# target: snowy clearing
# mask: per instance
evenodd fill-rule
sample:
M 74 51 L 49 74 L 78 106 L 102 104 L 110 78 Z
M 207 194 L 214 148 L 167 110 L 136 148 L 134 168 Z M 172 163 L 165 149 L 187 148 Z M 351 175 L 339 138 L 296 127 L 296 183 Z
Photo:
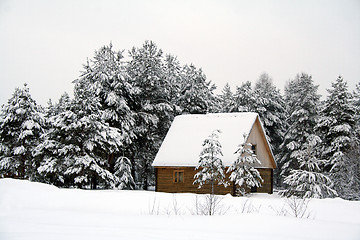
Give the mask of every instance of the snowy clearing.
M 211 239 L 327 239 L 360 239 L 360 202 L 354 202 L 338 199 L 311 200 L 305 208 L 307 218 L 296 218 L 285 200 L 276 195 L 256 194 L 246 197 L 219 196 L 221 200 L 219 210 L 224 215 L 208 216 L 196 215 L 196 200 L 202 201 L 206 195 L 184 194 L 172 194 L 141 191 L 97 190 L 59 189 L 53 186 L 25 181 L 9 179 L 0 179 L 0 239 L 4 240 L 15 239 L 78 239 Z

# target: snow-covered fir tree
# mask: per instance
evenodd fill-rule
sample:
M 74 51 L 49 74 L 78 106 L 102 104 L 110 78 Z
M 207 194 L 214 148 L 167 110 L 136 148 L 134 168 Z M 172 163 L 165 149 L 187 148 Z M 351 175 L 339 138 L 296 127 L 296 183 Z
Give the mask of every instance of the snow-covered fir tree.
M 237 111 L 236 103 L 234 95 L 231 90 L 230 86 L 227 82 L 221 93 L 218 97 L 219 97 L 218 110 L 216 111 L 221 112 L 233 112 Z
M 255 98 L 253 105 L 251 110 L 259 114 L 261 120 L 263 124 L 269 141 L 271 145 L 275 155 L 279 153 L 279 147 L 283 141 L 283 137 L 287 128 L 286 119 L 287 115 L 286 114 L 285 103 L 283 98 L 280 93 L 279 89 L 277 89 L 269 75 L 264 72 L 259 78 L 256 83 L 254 87 L 253 94 Z
M 228 169 L 227 172 L 230 173 L 230 180 L 233 181 L 236 188 L 236 195 L 245 195 L 247 191 L 254 187 L 261 187 L 261 184 L 263 181 L 259 172 L 255 167 L 255 165 L 260 165 L 261 163 L 257 158 L 252 149 L 252 144 L 246 142 L 248 137 L 244 134 L 244 143 L 240 144 L 238 149 L 236 151 L 237 158 Z
M 262 73 L 256 83 L 253 89 L 249 81 L 242 84 L 237 90 L 235 94 L 232 93 L 229 84 L 225 86 L 222 92 L 219 96 L 219 112 L 248 111 L 258 113 L 265 128 L 268 139 L 272 146 L 275 156 L 279 151 L 279 147 L 282 142 L 286 127 L 286 112 L 284 99 L 280 93 L 279 89 L 277 89 L 272 80 L 267 73 Z
M 194 65 L 185 65 L 182 70 L 182 78 L 183 80 L 180 93 L 180 96 L 178 100 L 177 105 L 181 107 L 184 113 L 199 114 L 207 113 L 215 111 L 216 103 L 216 97 L 213 92 L 216 88 L 214 84 L 209 81 L 207 81 L 206 76 L 201 69 L 197 69 Z
M 301 74 L 296 76 L 296 78 L 290 81 L 285 88 L 285 101 L 287 105 L 286 108 L 289 117 L 287 118 L 288 128 L 284 136 L 284 140 L 280 146 L 281 151 L 278 155 L 279 162 L 277 166 L 281 168 L 280 176 L 283 178 L 289 175 L 292 169 L 299 169 L 299 163 L 297 158 L 291 154 L 294 152 L 303 150 L 304 145 L 309 137 L 309 136 L 313 134 L 318 116 L 318 110 L 320 103 L 320 97 L 317 93 L 318 86 L 314 84 L 311 76 L 305 73 Z
M 360 84 L 359 82 L 356 86 L 354 91 L 353 92 L 353 99 L 352 104 L 354 108 L 356 113 L 355 118 L 356 125 L 355 126 L 356 131 L 357 139 L 360 139 Z
M 125 62 L 123 62 L 123 56 L 122 51 L 114 51 L 112 48 L 112 43 L 108 46 L 104 46 L 97 51 L 95 51 L 95 56 L 84 66 L 84 70 L 81 76 L 77 81 L 82 81 L 90 85 L 95 89 L 95 94 L 101 106 L 100 108 L 102 117 L 110 126 L 119 128 L 123 134 L 123 138 L 128 144 L 134 137 L 134 133 L 131 131 L 134 126 L 134 117 L 129 105 L 133 94 L 137 91 L 130 83 L 127 75 Z
M 162 50 L 158 48 L 154 42 L 150 41 L 146 41 L 141 48 L 133 48 L 130 52 L 131 59 L 127 66 L 127 71 L 130 78 L 130 83 L 138 90 L 134 93 L 131 108 L 135 113 L 135 126 L 134 130 L 136 138 L 131 146 L 132 155 L 131 158 L 135 160 L 135 168 L 137 173 L 136 177 L 136 181 L 140 183 L 144 189 L 147 189 L 149 182 L 154 182 L 152 171 L 151 164 L 165 134 L 172 121 L 177 109 L 170 100 L 169 91 L 164 90 L 169 88 L 169 78 L 164 77 L 164 69 L 163 54 Z
M 347 84 L 340 75 L 332 85 L 332 89 L 328 89 L 329 94 L 326 100 L 320 115 L 322 117 L 318 120 L 317 129 L 323 136 L 324 140 L 324 149 L 323 156 L 330 160 L 331 164 L 335 163 L 334 155 L 339 152 L 346 152 L 350 147 L 352 141 L 354 126 L 355 128 L 355 117 L 356 111 L 352 104 L 352 97 L 347 88 Z
M 242 112 L 249 112 L 253 111 L 254 107 L 254 104 L 256 101 L 255 95 L 253 93 L 251 83 L 252 82 L 248 81 L 244 83 L 243 82 L 241 86 L 237 87 L 237 90 L 235 94 L 235 99 L 237 111 Z
M 284 182 L 287 186 L 285 190 L 281 191 L 281 195 L 289 197 L 294 196 L 302 198 L 319 198 L 332 197 L 337 195 L 336 191 L 333 188 L 333 183 L 329 177 L 322 172 L 322 165 L 324 165 L 325 161 L 318 158 L 320 149 L 319 147 L 321 140 L 317 135 L 311 135 L 301 150 L 295 151 L 292 153 L 292 157 L 297 158 L 299 163 L 299 169 L 291 169 L 289 174 L 284 180 Z
M 68 93 L 64 92 L 60 97 L 57 103 L 53 104 L 52 100 L 51 99 L 48 101 L 48 105 L 45 111 L 45 115 L 47 119 L 48 118 L 57 114 L 64 111 L 68 110 L 69 107 L 71 102 L 70 95 L 69 97 Z
M 42 108 L 33 100 L 30 94 L 29 89 L 25 83 L 24 88 L 16 88 L 11 98 L 9 99 L 7 104 L 2 107 L 0 114 L 0 176 L 5 176 L 29 179 L 32 180 L 38 180 L 39 177 L 36 170 L 39 164 L 38 162 L 34 160 L 32 152 L 38 143 L 39 138 L 43 131 L 44 121 Z
M 175 105 L 173 106 L 177 108 L 177 112 L 181 113 L 182 109 L 178 106 L 176 104 L 178 100 L 180 97 L 180 93 L 183 80 L 181 70 L 182 72 L 182 68 L 179 61 L 178 61 L 177 57 L 170 54 L 167 54 L 165 57 L 163 65 L 164 65 L 164 70 L 163 74 L 165 79 L 166 84 L 167 85 L 163 86 L 165 93 L 168 99 L 165 99 Z
M 135 189 L 135 183 L 132 174 L 132 164 L 130 160 L 126 157 L 123 156 L 118 158 L 115 162 L 114 170 L 114 174 L 117 179 L 117 183 L 116 184 L 119 189 L 126 189 L 130 190 Z
M 98 103 L 99 101 L 94 93 L 97 90 L 95 86 L 86 85 L 86 82 L 78 82 L 75 86 L 73 107 L 72 112 L 76 114 L 74 127 L 77 134 L 74 135 L 74 139 L 77 143 L 81 150 L 78 155 L 73 160 L 70 168 L 68 168 L 67 173 L 71 175 L 75 173 L 75 182 L 81 184 L 91 183 L 91 188 L 96 188 L 99 181 L 103 184 L 104 187 L 112 187 L 114 182 L 113 174 L 109 171 L 110 169 L 109 154 L 120 151 L 126 141 L 127 136 L 122 133 L 118 128 L 112 127 L 102 118 Z
M 139 90 L 131 84 L 126 68 L 126 64 L 123 60 L 123 51 L 114 51 L 111 42 L 108 46 L 104 46 L 97 51 L 95 53 L 94 57 L 84 65 L 84 70 L 81 76 L 77 81 L 87 85 L 94 89 L 94 95 L 98 101 L 101 118 L 112 127 L 119 129 L 122 136 L 122 144 L 125 148 L 131 144 L 136 137 L 136 134 L 134 130 L 136 126 L 135 113 L 132 108 L 133 101 L 133 97 Z M 113 152 L 108 155 L 111 171 L 114 165 L 114 158 L 120 153 Z
M 356 123 L 355 119 L 356 111 L 352 103 L 352 97 L 347 88 L 347 84 L 341 76 L 339 76 L 336 81 L 332 83 L 332 88 L 328 89 L 329 95 L 328 95 L 321 113 L 321 117 L 318 122 L 317 128 L 324 140 L 322 155 L 322 157 L 328 161 L 326 170 L 329 170 L 331 179 L 334 181 L 336 190 L 340 196 L 345 197 L 350 192 L 352 187 L 348 182 L 357 182 L 353 178 L 358 175 L 356 172 L 359 165 L 352 161 L 352 158 L 349 158 L 348 154 L 356 147 L 356 135 L 355 133 Z
M 99 186 L 107 188 L 115 186 L 116 180 L 114 176 L 110 171 L 110 166 L 108 158 L 109 153 L 118 152 L 124 142 L 124 137 L 117 128 L 111 127 L 101 117 L 98 103 L 99 101 L 94 93 L 95 89 L 93 85 L 89 85 L 83 81 L 78 81 L 75 86 L 74 97 L 68 110 L 60 112 L 49 119 L 51 129 L 44 135 L 42 144 L 37 147 L 37 155 L 44 159 L 38 170 L 47 177 L 48 181 L 53 181 L 57 184 L 61 184 L 64 179 L 70 181 L 66 184 L 72 186 L 97 188 Z
M 37 170 L 42 177 L 41 181 L 61 187 L 68 187 L 73 185 L 70 179 L 64 174 L 70 164 L 68 160 L 70 155 L 75 154 L 76 145 L 68 143 L 67 145 L 68 134 L 74 134 L 75 132 L 68 131 L 67 126 L 74 123 L 72 116 L 76 116 L 71 113 L 72 103 L 68 93 L 64 93 L 60 98 L 58 102 L 53 105 L 50 101 L 45 114 L 46 118 L 46 130 L 40 137 L 40 143 L 35 148 L 33 152 L 34 157 L 40 162 L 40 164 Z
M 225 179 L 224 166 L 221 159 L 222 155 L 221 144 L 219 141 L 220 130 L 214 130 L 210 136 L 204 140 L 203 144 L 203 148 L 200 154 L 200 158 L 198 164 L 195 169 L 199 171 L 194 175 L 195 180 L 194 180 L 193 184 L 199 184 L 198 188 L 202 188 L 206 184 L 210 184 L 211 190 L 211 194 L 215 193 L 214 185 L 224 185 L 226 188 L 228 184 Z

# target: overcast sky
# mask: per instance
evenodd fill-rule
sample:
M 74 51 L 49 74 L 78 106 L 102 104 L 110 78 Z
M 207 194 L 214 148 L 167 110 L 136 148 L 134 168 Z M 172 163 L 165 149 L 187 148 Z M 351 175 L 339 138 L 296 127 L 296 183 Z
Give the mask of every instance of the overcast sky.
M 64 91 L 72 94 L 73 86 L 72 81 L 78 77 L 87 58 L 92 58 L 95 50 L 112 42 L 115 50 L 130 50 L 133 46 L 141 47 L 145 40 L 153 40 L 164 52 L 176 55 L 182 64 L 191 63 L 202 68 L 208 79 L 217 85 L 220 91 L 227 81 L 233 88 L 245 81 L 255 82 L 262 72 L 267 72 L 273 79 L 275 83 L 282 91 L 286 82 L 298 73 L 305 72 L 312 75 L 316 84 L 320 85 L 319 94 L 327 95 L 326 90 L 340 73 L 348 83 L 351 91 L 360 80 L 360 0 L 313 0 L 235 1 L 225 0 L 183 1 L 165 0 L 161 1 L 143 0 L 122 1 L 30 0 L 0 0 L 0 104 L 5 104 L 14 91 L 15 87 L 21 87 L 27 82 L 33 98 L 39 103 L 45 105 L 49 98 L 56 101 Z

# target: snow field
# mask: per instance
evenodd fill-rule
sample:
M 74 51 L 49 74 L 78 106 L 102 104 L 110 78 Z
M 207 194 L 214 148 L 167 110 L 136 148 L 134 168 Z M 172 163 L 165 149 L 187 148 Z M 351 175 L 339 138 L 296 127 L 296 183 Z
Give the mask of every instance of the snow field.
M 310 218 L 297 218 L 293 217 L 286 201 L 275 194 L 254 194 L 249 197 L 233 197 L 229 195 L 219 197 L 221 200 L 219 209 L 224 215 L 207 216 L 195 215 L 196 209 L 196 199 L 203 202 L 205 195 L 185 194 L 172 194 L 141 191 L 59 189 L 53 186 L 25 181 L 9 179 L 0 179 L 0 239 L 78 239 L 211 239 L 347 239 L 360 239 L 360 202 L 338 199 L 313 199 L 309 201 L 306 210 Z M 284 215 L 284 209 L 290 212 Z

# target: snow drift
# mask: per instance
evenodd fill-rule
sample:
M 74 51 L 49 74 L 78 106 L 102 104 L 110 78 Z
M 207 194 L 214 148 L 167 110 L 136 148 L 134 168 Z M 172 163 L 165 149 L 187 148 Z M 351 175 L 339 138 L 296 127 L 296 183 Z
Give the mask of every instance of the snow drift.
M 187 194 L 172 194 L 141 191 L 97 190 L 60 189 L 55 187 L 39 183 L 9 179 L 0 179 L 0 238 L 5 240 L 16 239 L 111 239 L 230 239 L 360 239 L 360 202 L 338 199 L 313 199 L 307 202 L 306 211 L 308 218 L 297 218 L 292 215 L 286 200 L 276 195 L 256 194 L 246 197 L 219 196 L 222 215 L 210 216 L 202 216 L 196 215 L 196 201 L 203 199 L 205 195 Z

